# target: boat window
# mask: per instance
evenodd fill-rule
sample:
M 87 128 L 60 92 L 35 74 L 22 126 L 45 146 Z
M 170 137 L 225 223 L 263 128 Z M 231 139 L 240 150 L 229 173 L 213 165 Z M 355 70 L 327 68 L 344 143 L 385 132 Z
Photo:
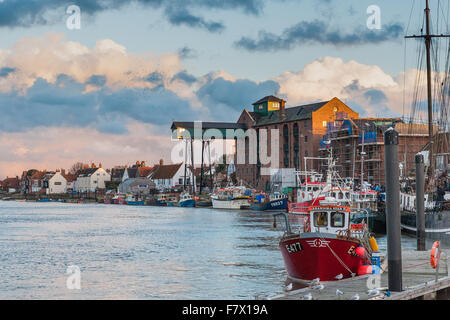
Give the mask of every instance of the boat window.
M 345 223 L 344 221 L 345 215 L 343 212 L 332 212 L 331 215 L 331 226 L 334 227 L 344 227 Z
M 340 192 L 339 193 L 338 199 L 343 199 L 343 194 L 344 193 Z
M 326 227 L 328 224 L 327 212 L 315 212 L 314 215 L 314 225 L 317 227 Z

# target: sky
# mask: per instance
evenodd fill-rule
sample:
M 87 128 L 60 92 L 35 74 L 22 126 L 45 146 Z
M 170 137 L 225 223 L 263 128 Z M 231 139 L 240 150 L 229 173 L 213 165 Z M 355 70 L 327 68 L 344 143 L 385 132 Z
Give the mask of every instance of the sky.
M 236 121 L 243 109 L 252 109 L 251 104 L 262 97 L 276 93 L 287 101 L 287 107 L 339 98 L 362 116 L 400 116 L 407 115 L 417 68 L 416 56 L 417 40 L 404 40 L 405 34 L 420 34 L 425 0 L 376 1 L 352 0 L 139 0 L 130 1 L 110 0 L 0 0 L 0 178 L 18 175 L 30 168 L 51 170 L 70 167 L 74 162 L 102 163 L 104 167 L 130 164 L 144 160 L 148 163 L 157 163 L 161 157 L 170 163 L 175 143 L 170 138 L 170 125 L 173 120 Z M 430 0 L 432 14 L 441 25 L 447 24 L 449 1 Z M 380 29 L 368 28 L 374 12 L 367 9 L 375 4 L 379 9 Z

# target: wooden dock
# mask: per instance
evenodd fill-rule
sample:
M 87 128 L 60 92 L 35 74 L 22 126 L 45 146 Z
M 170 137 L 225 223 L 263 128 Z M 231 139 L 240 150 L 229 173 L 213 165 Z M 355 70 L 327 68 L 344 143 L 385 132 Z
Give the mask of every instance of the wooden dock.
M 406 251 L 402 253 L 402 274 L 403 292 L 388 292 L 388 285 L 387 260 L 383 261 L 382 266 L 382 270 L 387 270 L 380 275 L 367 275 L 331 282 L 320 283 L 323 286 L 311 286 L 304 288 L 287 292 L 270 298 L 276 300 L 400 300 L 423 299 L 450 299 L 450 276 L 449 261 L 447 253 L 443 250 L 439 268 L 438 281 L 436 281 L 436 270 L 431 267 L 429 262 L 430 254 L 430 250 L 421 252 L 415 251 Z

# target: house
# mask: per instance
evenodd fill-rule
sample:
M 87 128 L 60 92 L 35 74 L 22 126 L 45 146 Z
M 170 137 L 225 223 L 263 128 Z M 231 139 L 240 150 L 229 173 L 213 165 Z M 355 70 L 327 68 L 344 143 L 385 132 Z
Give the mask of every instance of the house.
M 186 178 L 184 178 L 185 167 L 184 167 L 183 163 L 164 165 L 161 160 L 160 165 L 156 166 L 153 171 L 149 174 L 149 178 L 156 184 L 156 188 L 161 191 L 173 188 L 179 186 L 183 186 L 186 179 L 186 185 L 191 185 L 191 178 L 192 174 L 190 169 L 187 169 Z
M 2 187 L 3 191 L 10 193 L 20 192 L 20 180 L 18 176 L 14 178 L 11 178 L 7 177 L 2 183 Z
M 28 193 L 38 193 L 42 190 L 44 186 L 43 179 L 47 172 L 46 170 L 42 171 L 37 171 L 32 174 L 29 178 L 28 189 Z
M 95 167 L 95 165 L 92 165 L 91 168 L 87 168 L 80 171 L 76 181 L 76 192 L 94 192 L 98 189 L 105 189 L 105 181 L 111 181 L 111 174 L 106 171 L 101 167 Z
M 45 186 L 47 186 L 46 191 L 47 194 L 59 194 L 66 193 L 67 191 L 67 181 L 63 174 L 59 171 L 54 174 L 50 176 L 47 177 L 45 181 L 46 181 Z
M 137 178 L 132 178 L 128 179 L 120 184 L 117 190 L 121 193 L 147 194 L 150 194 L 151 189 L 156 189 L 156 185 L 152 180 L 148 178 L 139 177 Z
M 77 174 L 67 173 L 66 173 L 62 171 L 61 174 L 63 175 L 66 180 L 66 192 L 72 192 L 72 191 L 76 190 L 76 181 L 78 176 Z

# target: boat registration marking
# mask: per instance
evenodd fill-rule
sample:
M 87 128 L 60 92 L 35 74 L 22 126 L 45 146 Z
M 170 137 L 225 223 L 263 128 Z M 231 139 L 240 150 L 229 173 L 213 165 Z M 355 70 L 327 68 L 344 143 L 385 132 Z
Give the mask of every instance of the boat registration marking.
M 296 242 L 294 243 L 293 243 L 285 245 L 286 249 L 288 252 L 289 253 L 294 253 L 303 250 L 302 246 L 301 246 L 300 242 Z

